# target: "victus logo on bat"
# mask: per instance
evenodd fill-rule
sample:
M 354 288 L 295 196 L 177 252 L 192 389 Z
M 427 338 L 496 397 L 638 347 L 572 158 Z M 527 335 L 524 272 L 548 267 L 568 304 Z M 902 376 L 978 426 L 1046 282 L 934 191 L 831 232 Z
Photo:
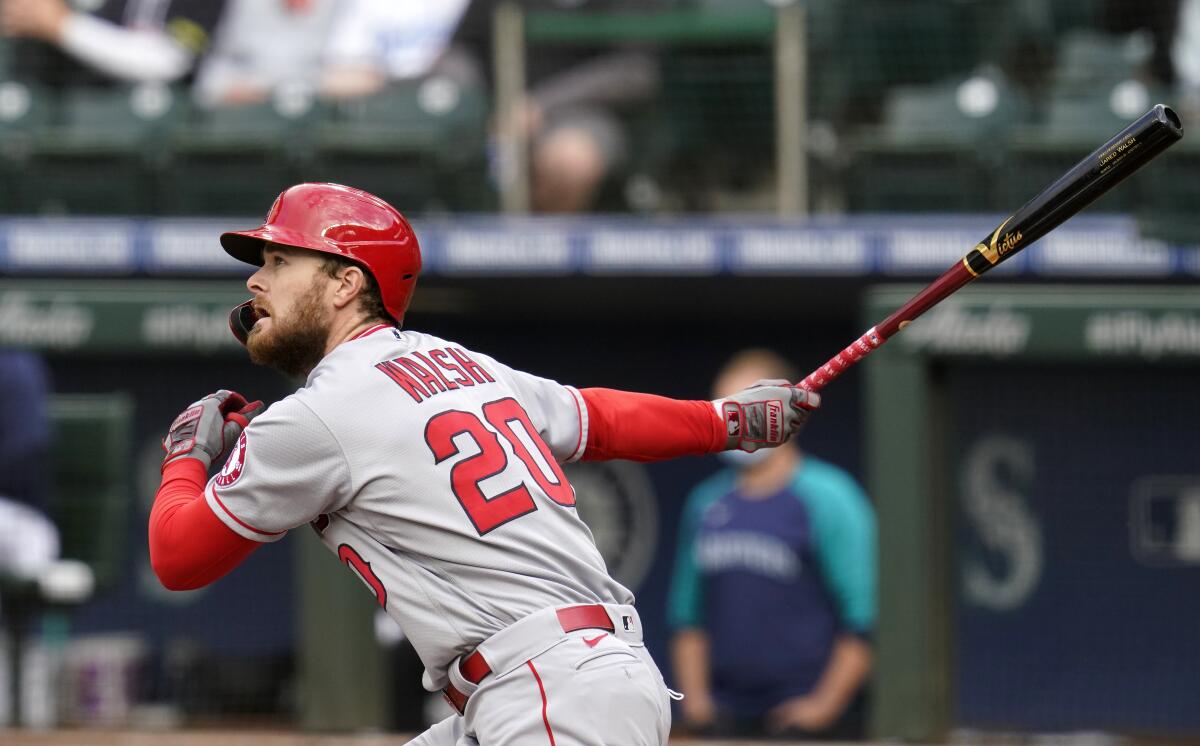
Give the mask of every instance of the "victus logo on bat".
M 1012 218 L 1008 217 L 996 230 L 988 242 L 976 244 L 975 250 L 991 265 L 997 264 L 1002 258 L 1016 249 L 1023 237 L 1023 233 L 1019 230 L 1005 233 L 1001 238 L 1001 233 Z
M 995 245 L 995 249 L 999 256 L 1003 256 L 1015 249 L 1023 237 L 1023 235 L 1019 230 L 1011 233 L 1006 233 L 999 243 Z

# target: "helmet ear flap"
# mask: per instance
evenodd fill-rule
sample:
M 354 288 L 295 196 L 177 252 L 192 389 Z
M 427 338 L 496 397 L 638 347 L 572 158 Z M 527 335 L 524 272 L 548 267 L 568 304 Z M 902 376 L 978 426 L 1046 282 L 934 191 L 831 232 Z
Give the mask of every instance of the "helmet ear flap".
M 257 312 L 252 308 L 253 300 L 242 303 L 231 310 L 229 317 L 229 325 L 232 333 L 239 343 L 246 346 L 250 330 L 258 318 Z

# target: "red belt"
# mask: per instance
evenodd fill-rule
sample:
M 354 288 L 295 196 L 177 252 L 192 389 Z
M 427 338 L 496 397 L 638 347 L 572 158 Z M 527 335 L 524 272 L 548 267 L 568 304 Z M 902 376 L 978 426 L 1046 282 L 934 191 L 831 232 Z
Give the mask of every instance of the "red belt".
M 563 632 L 567 633 L 585 629 L 603 629 L 611 633 L 615 631 L 613 623 L 603 605 L 581 605 L 557 609 L 556 613 Z M 490 665 L 478 650 L 460 659 L 459 668 L 464 679 L 473 684 L 477 684 L 493 672 Z M 443 690 L 444 696 L 460 715 L 464 712 L 468 697 L 450 683 Z

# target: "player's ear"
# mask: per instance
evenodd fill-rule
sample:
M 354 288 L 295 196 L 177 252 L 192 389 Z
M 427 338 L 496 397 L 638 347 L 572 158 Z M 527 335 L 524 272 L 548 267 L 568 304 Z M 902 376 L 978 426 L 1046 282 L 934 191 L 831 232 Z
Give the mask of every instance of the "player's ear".
M 337 284 L 334 293 L 334 302 L 335 308 L 340 309 L 356 301 L 365 290 L 367 285 L 364 271 L 356 265 L 351 264 L 343 267 L 335 278 Z

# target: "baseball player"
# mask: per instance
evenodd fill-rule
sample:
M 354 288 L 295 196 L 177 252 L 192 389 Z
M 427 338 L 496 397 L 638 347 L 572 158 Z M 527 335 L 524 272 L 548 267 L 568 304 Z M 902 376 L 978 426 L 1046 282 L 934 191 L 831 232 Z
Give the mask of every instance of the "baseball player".
M 583 458 L 653 460 L 734 449 L 750 451 L 785 443 L 819 404 L 817 396 L 779 381 L 762 383 L 717 401 L 685 401 L 605 389 L 578 389 L 512 369 L 491 357 L 428 334 L 400 329 L 421 265 L 417 238 L 402 214 L 375 196 L 337 184 L 300 184 L 279 195 L 261 228 L 222 234 L 221 245 L 233 256 L 258 267 L 246 284 L 253 297 L 231 313 L 231 327 L 254 361 L 307 379 L 302 388 L 268 408 L 225 389 L 201 398 L 178 415 L 165 438 L 162 480 L 149 521 L 152 566 L 166 588 L 191 589 L 216 581 L 258 548 L 307 523 L 405 631 L 423 661 L 425 688 L 442 692 L 458 712 L 412 742 L 427 746 L 535 744 L 665 744 L 670 726 L 670 693 L 646 649 L 633 595 L 609 576 L 560 464 Z M 223 459 L 223 468 L 210 479 L 209 468 Z
M 674 632 L 671 646 L 676 682 L 686 695 L 680 713 L 689 727 L 707 735 L 730 738 L 790 737 L 796 740 L 862 740 L 865 736 L 866 684 L 872 665 L 871 633 L 875 617 L 876 531 L 871 502 L 851 474 L 798 448 L 794 441 L 775 449 L 718 454 L 729 468 L 708 477 L 691 492 L 682 518 L 668 613 Z M 762 377 L 796 378 L 792 365 L 771 351 L 750 348 L 734 356 L 719 372 L 713 390 L 717 397 L 736 392 Z

